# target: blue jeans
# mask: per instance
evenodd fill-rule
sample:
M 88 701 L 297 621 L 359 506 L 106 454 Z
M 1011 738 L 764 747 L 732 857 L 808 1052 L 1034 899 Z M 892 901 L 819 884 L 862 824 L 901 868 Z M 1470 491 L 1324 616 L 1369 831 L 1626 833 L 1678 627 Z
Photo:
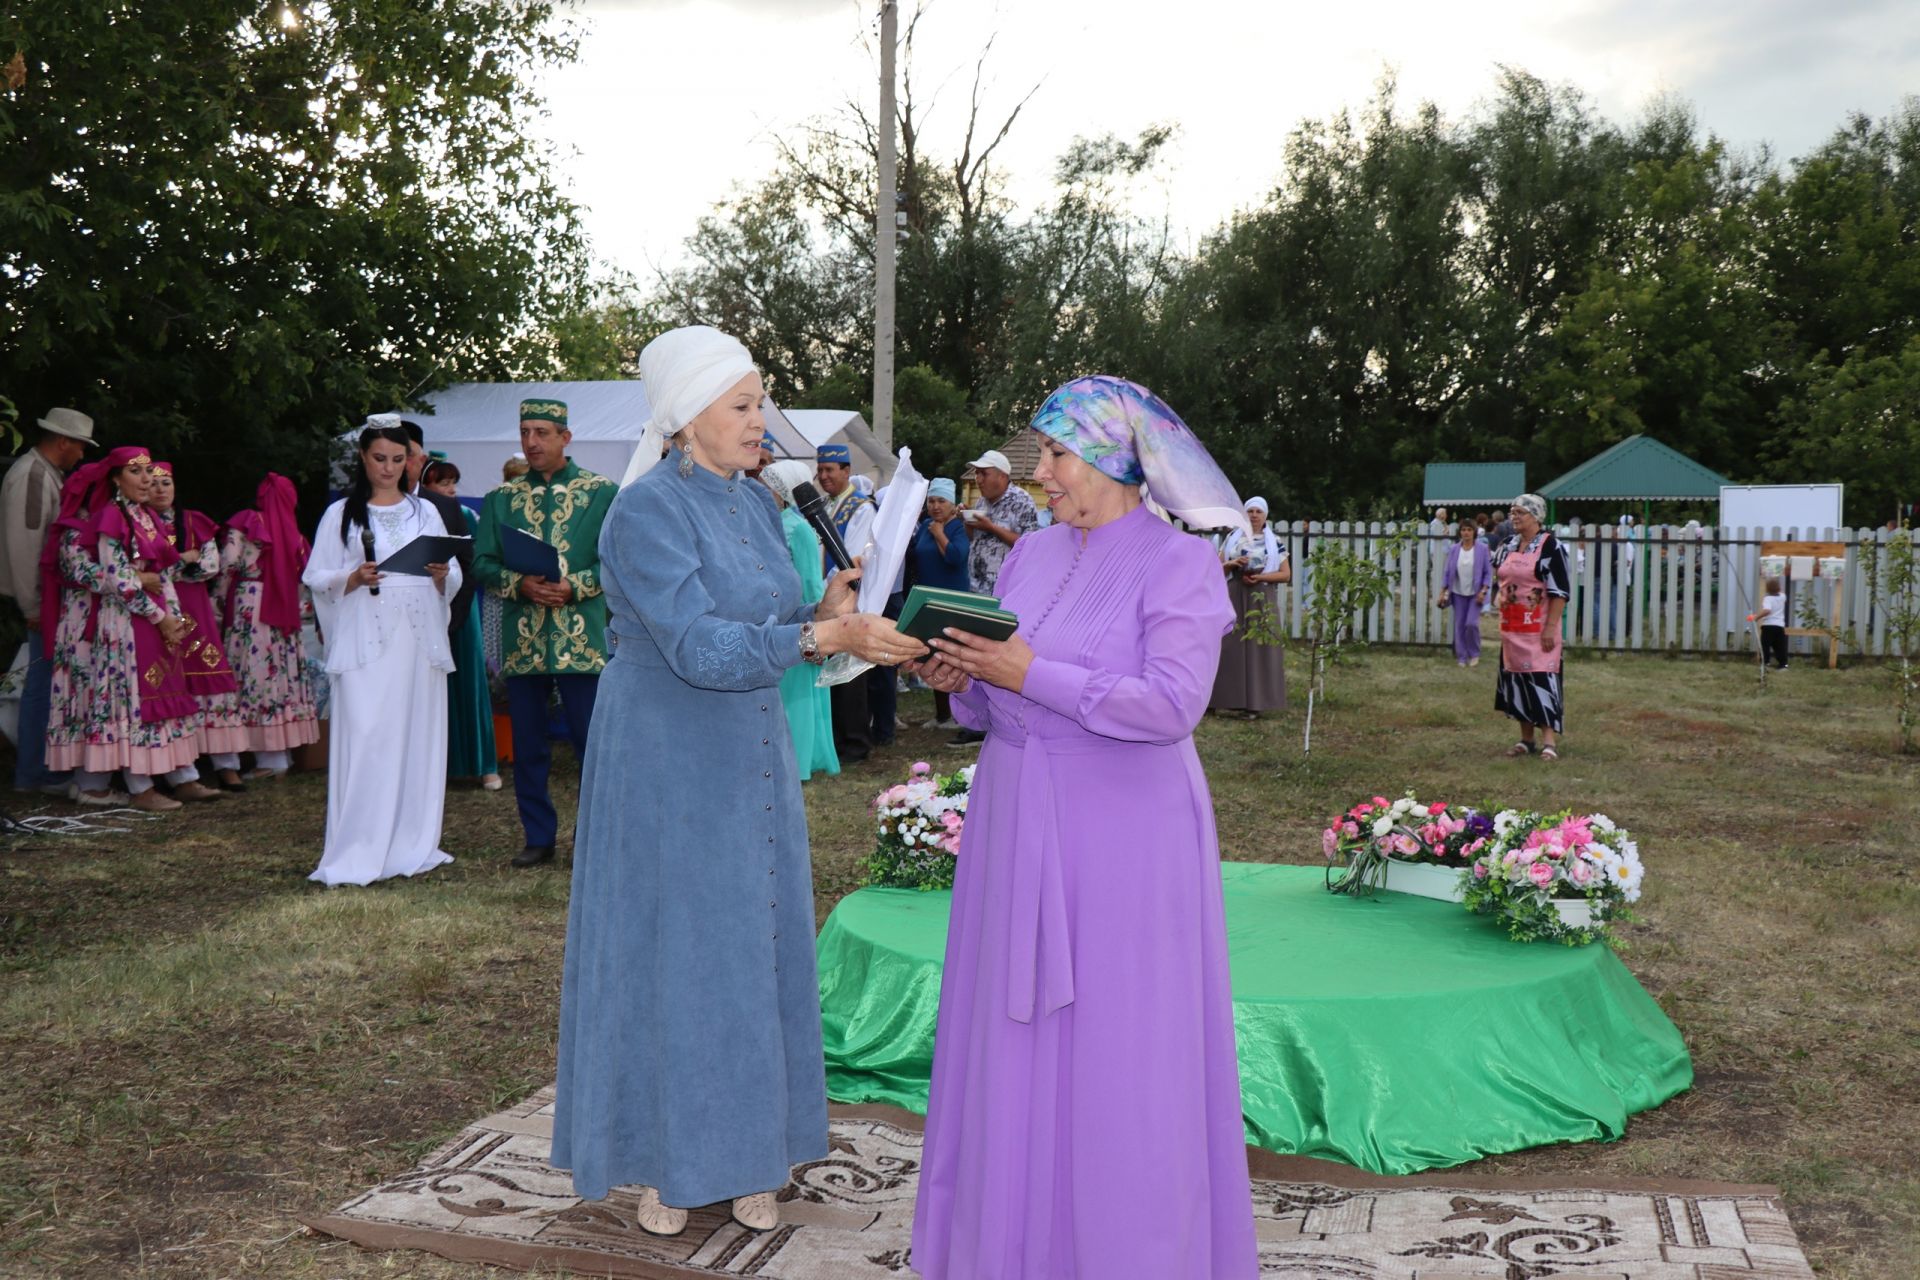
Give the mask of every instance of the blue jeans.
M 506 677 L 512 732 L 514 786 L 527 846 L 548 847 L 556 843 L 557 815 L 548 790 L 551 757 L 547 710 L 550 693 L 557 686 L 571 741 L 579 761 L 584 762 L 597 689 L 598 675 L 534 675 Z
M 24 677 L 20 702 L 17 736 L 18 747 L 14 785 L 18 790 L 30 790 L 67 781 L 67 773 L 52 774 L 45 769 L 46 740 L 50 715 L 51 664 L 42 635 L 38 629 L 30 629 L 27 634 L 29 660 Z

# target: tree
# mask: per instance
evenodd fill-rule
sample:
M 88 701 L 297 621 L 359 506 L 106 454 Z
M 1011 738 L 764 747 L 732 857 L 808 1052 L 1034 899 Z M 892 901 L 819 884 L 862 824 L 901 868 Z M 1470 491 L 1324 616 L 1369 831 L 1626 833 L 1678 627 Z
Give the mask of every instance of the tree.
M 193 502 L 218 510 L 247 501 L 264 468 L 317 477 L 334 434 L 453 376 L 495 376 L 512 368 L 516 343 L 587 300 L 586 254 L 573 209 L 549 176 L 550 153 L 530 135 L 542 70 L 573 57 L 573 36 L 553 20 L 555 0 L 338 0 L 211 5 L 195 0 L 42 0 L 0 16 L 0 57 L 17 50 L 19 74 L 0 79 L 0 132 L 9 162 L 0 169 L 0 380 L 23 406 L 72 403 L 94 415 L 108 440 L 139 441 L 178 461 Z
M 969 411 L 965 393 L 925 365 L 913 365 L 897 371 L 895 387 L 895 447 L 911 447 L 916 471 L 929 478 L 944 476 L 957 479 L 971 460 L 999 443 L 999 438 L 980 426 Z M 795 408 L 855 409 L 871 422 L 871 380 L 862 378 L 851 366 L 842 366 L 792 401 Z
M 1813 477 L 1843 482 L 1846 518 L 1859 525 L 1875 524 L 1920 494 L 1920 334 L 1892 354 L 1876 355 L 1866 348 L 1857 351 L 1835 369 L 1820 358 L 1802 375 L 1803 389 L 1780 407 L 1777 446 L 1780 460 L 1775 472 L 1781 479 Z
M 1457 139 L 1430 103 L 1403 119 L 1392 78 L 1386 78 L 1358 122 L 1346 113 L 1300 126 L 1287 144 L 1285 177 L 1266 205 L 1236 221 L 1205 245 L 1190 277 L 1174 289 L 1168 315 L 1184 324 L 1209 311 L 1213 318 L 1196 326 L 1218 355 L 1196 385 L 1169 384 L 1162 393 L 1213 424 L 1230 472 L 1286 507 L 1356 511 L 1390 503 L 1413 488 L 1443 423 L 1471 383 L 1460 366 L 1470 351 L 1466 283 L 1459 268 L 1468 236 L 1463 207 L 1466 166 Z
M 1753 279 L 1752 171 L 1716 140 L 1697 141 L 1691 113 L 1670 103 L 1654 111 L 1627 144 L 1626 165 L 1613 184 L 1611 213 L 1581 290 L 1563 299 L 1549 345 L 1553 358 L 1533 374 L 1528 388 L 1534 427 L 1526 459 L 1544 475 L 1563 470 L 1634 434 L 1649 433 L 1705 465 L 1737 477 L 1754 477 L 1775 392 L 1766 375 L 1779 345 Z

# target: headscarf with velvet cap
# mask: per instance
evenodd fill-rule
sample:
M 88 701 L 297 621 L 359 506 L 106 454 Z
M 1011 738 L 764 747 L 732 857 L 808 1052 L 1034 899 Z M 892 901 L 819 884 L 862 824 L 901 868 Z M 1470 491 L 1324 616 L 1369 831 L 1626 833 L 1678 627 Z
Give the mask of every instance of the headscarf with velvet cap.
M 156 510 L 154 516 L 164 524 L 170 519 L 175 529 L 172 541 L 178 551 L 196 549 L 218 534 L 218 525 L 210 518 L 199 512 L 181 508 L 177 502 L 169 515 L 164 516 Z M 174 478 L 174 465 L 169 461 L 154 461 L 151 468 Z
M 1144 486 L 1142 498 L 1152 507 L 1178 517 L 1193 529 L 1233 528 L 1250 534 L 1250 526 L 1237 493 L 1200 441 L 1172 409 L 1147 389 L 1125 379 L 1099 375 L 1073 380 L 1055 391 L 1035 414 L 1031 428 L 1056 441 L 1107 476 L 1123 484 Z
M 623 486 L 637 480 L 661 459 L 666 441 L 741 380 L 758 371 L 747 348 L 736 339 L 710 326 L 694 325 L 669 330 L 650 341 L 637 358 L 640 376 L 652 413 L 622 481 Z
M 235 514 L 228 524 L 262 548 L 260 618 L 281 633 L 294 634 L 302 629 L 299 600 L 300 578 L 309 550 L 306 539 L 300 534 L 296 517 L 297 497 L 293 483 L 283 475 L 269 472 L 256 491 L 256 508 Z M 232 593 L 240 580 L 237 573 L 230 580 L 226 617 L 232 618 Z
M 151 452 L 143 446 L 128 445 L 113 449 L 103 460 L 109 473 L 102 475 L 85 501 L 89 519 L 81 530 L 80 545 L 91 550 L 96 548 L 100 537 L 105 536 L 121 542 L 130 560 L 151 559 L 157 570 L 163 570 L 178 562 L 178 554 L 166 541 L 155 520 L 151 536 L 131 524 L 120 503 L 113 500 L 118 496 L 117 484 L 110 473 L 136 462 L 151 463 Z
M 42 546 L 39 567 L 41 590 L 40 626 L 43 643 L 51 653 L 60 613 L 62 589 L 80 585 L 67 582 L 59 570 L 59 555 L 62 529 L 84 530 L 88 524 L 89 496 L 104 482 L 109 464 L 103 459 L 87 463 L 79 467 L 66 478 L 61 491 L 58 512 Z

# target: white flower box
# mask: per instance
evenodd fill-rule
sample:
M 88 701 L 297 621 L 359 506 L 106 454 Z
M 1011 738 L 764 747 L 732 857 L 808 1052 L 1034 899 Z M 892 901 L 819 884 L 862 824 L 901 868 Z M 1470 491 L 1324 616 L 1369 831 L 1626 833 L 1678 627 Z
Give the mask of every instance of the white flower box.
M 1460 902 L 1465 898 L 1460 869 L 1430 864 L 1409 863 L 1387 858 L 1384 889 L 1443 901 Z
M 1560 917 L 1563 924 L 1571 928 L 1590 928 L 1596 923 L 1593 917 L 1593 904 L 1585 899 L 1554 899 L 1551 904 Z

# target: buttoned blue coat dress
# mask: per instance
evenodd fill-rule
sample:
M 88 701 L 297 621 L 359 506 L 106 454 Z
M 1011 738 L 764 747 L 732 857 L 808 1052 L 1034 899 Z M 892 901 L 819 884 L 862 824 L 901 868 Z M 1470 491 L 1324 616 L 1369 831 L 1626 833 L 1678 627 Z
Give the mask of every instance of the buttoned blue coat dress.
M 827 1120 L 808 837 L 800 786 L 779 690 L 782 673 L 800 661 L 799 630 L 814 615 L 792 567 L 774 499 L 756 480 L 697 469 L 685 478 L 669 463 L 657 466 L 617 495 L 600 538 L 600 562 L 612 633 L 583 771 L 564 966 L 552 1164 L 571 1171 L 578 1195 L 601 1200 L 614 1185 L 653 1185 L 668 1206 L 694 1207 L 784 1186 L 792 1165 L 827 1155 Z

